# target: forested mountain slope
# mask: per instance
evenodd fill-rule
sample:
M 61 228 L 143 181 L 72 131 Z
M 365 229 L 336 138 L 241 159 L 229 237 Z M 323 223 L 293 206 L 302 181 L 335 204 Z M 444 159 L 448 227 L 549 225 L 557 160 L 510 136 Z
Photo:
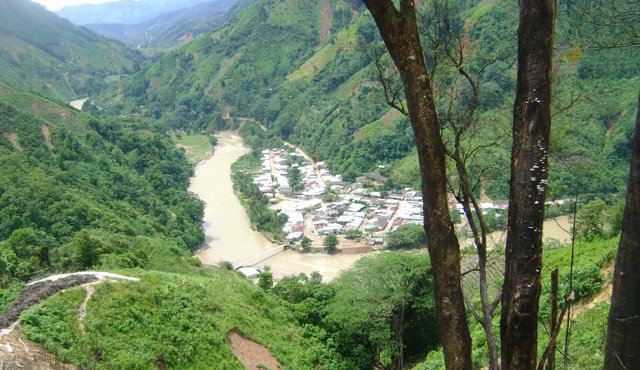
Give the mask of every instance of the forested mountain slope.
M 252 117 L 264 123 L 273 134 L 300 144 L 317 158 L 326 159 L 333 169 L 351 179 L 385 164 L 384 172 L 393 180 L 389 185 L 418 185 L 417 161 L 413 154 L 413 136 L 406 119 L 386 105 L 371 53 L 371 49 L 380 49 L 379 37 L 370 17 L 357 3 L 338 0 L 316 3 L 294 0 L 277 2 L 259 1 L 240 12 L 223 26 L 164 56 L 154 66 L 126 81 L 120 90 L 114 90 L 103 97 L 117 110 L 139 113 L 161 119 L 168 128 L 202 129 L 224 115 Z M 582 193 L 614 193 L 624 189 L 630 148 L 628 139 L 633 127 L 630 112 L 634 106 L 639 70 L 637 63 L 616 63 L 612 60 L 637 60 L 640 54 L 637 50 L 608 53 L 586 50 L 573 37 L 572 24 L 578 21 L 566 2 L 560 1 L 556 47 L 556 82 L 551 183 L 552 196 L 563 196 L 573 192 L 577 175 L 581 174 L 590 180 L 581 182 Z M 477 138 L 488 132 L 505 137 L 475 158 L 472 174 L 483 177 L 484 190 L 491 197 L 501 199 L 506 197 L 510 122 L 515 80 L 515 31 L 517 27 L 517 10 L 515 4 L 500 0 L 453 3 L 456 31 L 469 41 L 466 58 L 470 71 L 477 75 L 481 93 L 476 118 L 481 124 L 471 142 L 482 145 Z M 449 93 L 454 92 L 464 99 L 469 93 L 451 68 L 437 66 L 435 80 L 443 117 Z M 423 16 L 426 26 L 429 14 Z
M 204 240 L 200 225 L 204 206 L 187 191 L 191 169 L 182 152 L 176 149 L 168 137 L 154 132 L 142 124 L 131 120 L 94 118 L 61 104 L 0 84 L 0 206 L 0 252 L 3 256 L 0 283 L 3 287 L 14 281 L 27 281 L 41 274 L 57 271 L 87 269 L 98 265 L 109 268 L 145 267 L 160 254 L 171 254 L 175 260 L 187 255 Z
M 104 36 L 122 41 L 135 47 L 154 48 L 168 48 L 185 41 L 190 41 L 192 37 L 215 28 L 221 24 L 232 15 L 253 1 L 249 0 L 240 1 L 230 0 L 214 0 L 204 2 L 191 7 L 174 11 L 160 15 L 155 18 L 135 24 L 113 23 L 95 23 L 87 24 L 86 27 Z
M 98 35 L 84 28 L 76 26 L 50 12 L 46 11 L 43 7 L 28 0 L 3 0 L 0 4 L 0 81 L 25 89 L 33 90 L 49 97 L 65 101 L 84 97 L 102 90 L 121 75 L 137 71 L 146 62 L 141 54 L 125 45 Z

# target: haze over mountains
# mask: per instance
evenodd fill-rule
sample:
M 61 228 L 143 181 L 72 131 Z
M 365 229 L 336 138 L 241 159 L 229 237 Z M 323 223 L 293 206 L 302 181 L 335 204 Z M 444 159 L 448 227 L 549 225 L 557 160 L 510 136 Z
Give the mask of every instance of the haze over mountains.
M 104 36 L 116 39 L 137 47 L 169 48 L 181 42 L 188 41 L 199 34 L 217 27 L 227 19 L 248 4 L 254 0 L 215 0 L 213 1 L 206 1 L 190 7 L 183 8 L 162 14 L 135 24 L 115 23 L 91 23 L 84 26 Z
M 125 0 L 121 1 L 109 2 L 98 4 L 88 4 L 65 7 L 56 12 L 60 16 L 65 18 L 76 24 L 83 25 L 95 23 L 105 23 L 136 24 L 153 18 L 163 14 L 190 7 L 206 1 L 207 0 Z

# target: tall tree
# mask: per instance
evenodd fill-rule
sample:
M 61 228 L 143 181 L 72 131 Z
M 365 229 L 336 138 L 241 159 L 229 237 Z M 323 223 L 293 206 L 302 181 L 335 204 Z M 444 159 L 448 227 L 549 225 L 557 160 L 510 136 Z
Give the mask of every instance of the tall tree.
M 611 305 L 609 314 L 605 350 L 604 369 L 624 369 L 637 368 L 640 357 L 638 350 L 640 346 L 640 93 L 637 106 L 635 134 L 632 144 L 632 151 L 625 206 L 618 250 L 615 263 L 612 285 Z M 574 25 L 579 36 L 579 43 L 585 43 L 586 48 L 600 49 L 631 48 L 640 47 L 640 2 L 624 0 L 598 0 L 593 2 L 578 2 L 575 7 L 575 18 L 579 21 Z
M 518 59 L 517 88 L 513 114 L 511 171 L 507 239 L 505 258 L 505 278 L 502 295 L 502 308 L 500 328 L 501 340 L 502 369 L 532 369 L 536 367 L 538 306 L 541 287 L 542 234 L 548 163 L 548 149 L 551 117 L 550 110 L 552 78 L 552 66 L 556 0 L 519 0 Z
M 477 112 L 480 94 L 480 83 L 485 69 L 496 61 L 491 57 L 481 56 L 471 51 L 477 48 L 469 39 L 461 14 L 462 10 L 459 3 L 442 0 L 428 0 L 421 5 L 418 14 L 418 22 L 424 42 L 425 60 L 431 81 L 435 101 L 440 102 L 438 118 L 445 145 L 445 151 L 455 171 L 449 174 L 448 185 L 451 193 L 463 207 L 477 253 L 477 264 L 468 271 L 461 271 L 461 276 L 474 272 L 472 280 L 476 280 L 481 304 L 479 310 L 466 293 L 464 297 L 468 312 L 483 326 L 489 358 L 489 369 L 499 369 L 498 347 L 493 329 L 493 316 L 500 302 L 500 291 L 493 297 L 489 296 L 489 286 L 487 269 L 488 255 L 488 238 L 491 230 L 483 212 L 476 192 L 481 185 L 483 170 L 469 172 L 469 163 L 480 162 L 472 160 L 488 154 L 486 149 L 496 147 L 508 139 L 494 123 L 479 119 Z M 386 59 L 387 54 L 363 37 L 361 41 L 368 55 L 372 59 L 388 105 L 408 117 L 408 113 L 402 101 L 402 85 L 397 75 L 397 69 Z M 389 247 L 393 244 L 390 236 Z
M 635 132 L 624 214 L 620 239 L 614 270 L 610 314 L 609 312 L 604 369 L 629 369 L 637 367 L 640 360 L 640 221 L 640 96 L 639 96 Z
M 382 38 L 401 76 L 410 120 L 413 128 L 421 173 L 424 215 L 424 226 L 428 239 L 428 248 L 434 276 L 434 289 L 436 300 L 439 325 L 443 335 L 442 340 L 446 366 L 455 369 L 470 369 L 472 365 L 471 360 L 471 341 L 469 333 L 460 278 L 460 258 L 459 243 L 454 231 L 448 208 L 444 145 L 438 123 L 430 80 L 426 66 L 418 32 L 414 0 L 400 0 L 398 9 L 391 0 L 363 0 L 376 22 Z

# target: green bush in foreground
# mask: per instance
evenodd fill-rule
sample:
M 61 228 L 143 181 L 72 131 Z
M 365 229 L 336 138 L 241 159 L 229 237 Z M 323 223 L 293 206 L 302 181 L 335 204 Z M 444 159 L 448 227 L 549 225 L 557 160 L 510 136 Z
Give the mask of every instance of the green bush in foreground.
M 84 291 L 77 289 L 58 295 L 23 313 L 21 318 L 26 336 L 44 345 L 63 360 L 85 367 L 97 369 L 113 368 L 132 369 L 147 369 L 162 365 L 168 368 L 185 369 L 203 369 L 210 368 L 241 369 L 242 366 L 232 353 L 227 338 L 229 330 L 235 330 L 267 347 L 286 369 L 304 369 L 313 367 L 307 358 L 306 343 L 301 337 L 290 312 L 284 309 L 275 299 L 233 272 L 220 272 L 208 277 L 194 277 L 154 272 L 143 272 L 140 282 L 118 282 L 99 285 L 87 305 L 84 334 L 80 332 L 77 321 L 78 306 L 84 297 Z

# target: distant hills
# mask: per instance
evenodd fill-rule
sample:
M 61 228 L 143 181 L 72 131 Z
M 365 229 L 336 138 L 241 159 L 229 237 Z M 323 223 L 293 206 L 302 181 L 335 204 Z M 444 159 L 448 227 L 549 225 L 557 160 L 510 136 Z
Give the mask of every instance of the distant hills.
M 76 24 L 81 25 L 96 23 L 108 23 L 135 24 L 149 20 L 160 15 L 199 4 L 208 0 L 123 0 L 123 1 L 100 3 L 102 4 L 88 4 L 65 7 L 56 12 L 60 16 L 65 18 Z
M 245 6 L 253 2 L 253 0 L 214 0 L 203 2 L 193 6 L 161 14 L 156 17 L 136 24 L 116 23 L 94 23 L 86 24 L 86 27 L 104 36 L 119 40 L 137 47 L 143 47 L 166 48 L 174 46 L 181 42 L 188 41 L 199 34 L 211 30 L 220 25 L 227 19 Z
M 49 97 L 66 101 L 90 95 L 102 90 L 125 74 L 139 70 L 146 62 L 142 54 L 119 42 L 108 39 L 82 27 L 76 26 L 48 11 L 43 7 L 27 0 L 3 0 L 0 4 L 0 81 L 25 89 L 32 90 Z

